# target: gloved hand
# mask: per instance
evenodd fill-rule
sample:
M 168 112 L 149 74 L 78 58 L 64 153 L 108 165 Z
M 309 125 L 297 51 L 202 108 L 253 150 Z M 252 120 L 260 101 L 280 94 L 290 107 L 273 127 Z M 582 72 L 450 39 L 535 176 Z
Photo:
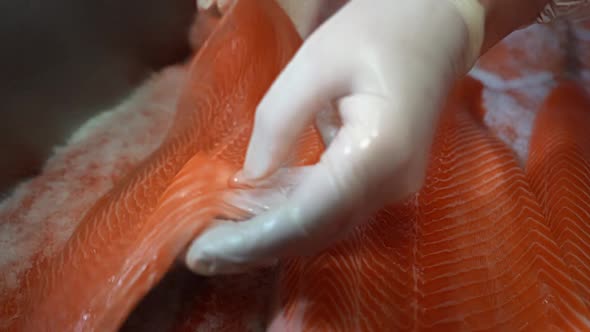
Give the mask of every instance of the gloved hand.
M 310 168 L 287 200 L 250 220 L 238 223 L 225 222 L 211 228 L 194 241 L 186 256 L 187 265 L 197 273 L 207 275 L 233 273 L 274 262 L 277 258 L 314 253 L 347 235 L 351 229 L 387 203 L 401 200 L 421 188 L 438 113 L 454 80 L 468 71 L 479 55 L 483 40 L 485 11 L 478 0 L 352 0 L 312 34 L 264 97 L 257 110 L 254 129 L 241 177 L 242 183 L 267 178 L 278 170 L 291 150 L 298 135 L 326 110 L 333 109 L 340 118 L 341 127 L 331 127 L 331 121 L 318 123 L 327 141 L 331 141 L 320 162 Z

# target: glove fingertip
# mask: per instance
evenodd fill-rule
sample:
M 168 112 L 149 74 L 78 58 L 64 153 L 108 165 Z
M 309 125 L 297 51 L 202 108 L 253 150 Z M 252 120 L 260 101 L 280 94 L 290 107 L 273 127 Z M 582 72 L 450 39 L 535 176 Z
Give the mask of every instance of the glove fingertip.
M 265 144 L 258 144 L 257 142 L 253 142 L 250 147 L 243 168 L 236 178 L 240 182 L 244 183 L 246 182 L 258 180 L 268 175 L 278 168 L 279 164 L 277 161 L 278 157 L 273 152 L 272 148 Z
M 215 1 L 213 0 L 197 0 L 197 6 L 199 10 L 209 10 L 213 5 Z

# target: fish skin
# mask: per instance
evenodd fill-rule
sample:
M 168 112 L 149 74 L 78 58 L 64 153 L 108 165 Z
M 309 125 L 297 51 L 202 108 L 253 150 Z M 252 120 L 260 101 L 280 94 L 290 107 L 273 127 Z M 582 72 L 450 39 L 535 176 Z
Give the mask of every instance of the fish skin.
M 564 81 L 553 90 L 543 105 L 537 117 L 532 135 L 530 156 L 526 168 L 527 176 L 536 195 L 543 207 L 550 228 L 557 243 L 563 252 L 565 261 L 573 278 L 578 286 L 578 290 L 586 305 L 590 306 L 590 170 L 590 138 L 587 133 L 590 126 L 590 98 L 578 81 Z
M 277 293 L 278 303 L 269 331 L 506 331 L 589 330 L 588 310 L 580 298 L 544 218 L 542 211 L 513 152 L 482 125 L 481 84 L 468 80 L 460 83 L 442 114 L 424 188 L 414 197 L 403 204 L 384 209 L 368 223 L 356 230 L 351 237 L 319 255 L 309 258 L 297 258 L 283 264 Z
M 90 208 L 118 182 L 161 144 L 171 125 L 176 101 L 185 80 L 186 67 L 173 67 L 159 74 L 142 87 L 121 105 L 86 124 L 71 138 L 66 147 L 59 148 L 55 155 L 45 166 L 43 175 L 20 186 L 13 196 L 1 203 L 0 210 L 0 225 L 2 262 L 0 268 L 0 330 L 4 330 L 21 310 L 16 305 L 27 289 L 25 275 L 31 273 L 30 266 L 38 263 L 40 259 L 51 256 L 62 250 L 65 243 Z M 141 130 L 143 134 L 126 138 L 122 126 L 108 124 L 116 121 L 120 123 L 128 122 L 127 131 Z
M 8 331 L 115 331 L 133 306 L 163 275 L 193 236 L 218 214 L 216 206 L 228 213 L 228 207 L 218 203 L 223 197 L 219 193 L 228 187 L 229 179 L 243 162 L 256 106 L 274 79 L 300 45 L 301 41 L 290 21 L 272 0 L 240 0 L 221 20 L 219 25 L 194 59 L 189 70 L 189 81 L 179 103 L 175 122 L 169 135 L 161 147 L 139 167 L 96 203 L 77 228 L 60 254 L 38 263 L 27 274 L 21 287 L 23 302 L 16 301 L 16 293 L 3 298 L 1 313 L 17 313 Z M 210 194 L 199 197 L 201 203 L 212 207 L 192 214 L 175 208 L 179 199 L 184 202 L 189 194 L 199 195 L 205 191 Z M 183 233 L 170 220 L 175 216 L 193 228 Z M 170 226 L 176 233 L 154 233 L 153 229 L 165 229 Z M 302 156 L 319 155 L 304 150 Z M 186 216 L 205 218 L 187 220 Z M 151 249 L 150 254 L 137 251 Z M 173 238 L 181 233 L 181 238 Z
M 541 103 L 555 85 L 555 77 L 561 74 L 564 66 L 567 62 L 567 49 L 563 43 L 567 38 L 567 25 L 563 22 L 556 22 L 550 25 L 533 25 L 518 31 L 514 32 L 498 44 L 482 55 L 477 64 L 470 74 L 484 83 L 484 102 L 487 113 L 485 123 L 493 133 L 515 150 L 523 166 L 527 158 L 532 124 Z

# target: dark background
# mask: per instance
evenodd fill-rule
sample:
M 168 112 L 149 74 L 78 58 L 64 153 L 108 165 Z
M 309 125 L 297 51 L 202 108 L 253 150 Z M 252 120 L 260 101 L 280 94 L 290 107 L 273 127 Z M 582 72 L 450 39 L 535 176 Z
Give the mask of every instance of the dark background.
M 188 31 L 196 12 L 196 0 L 5 0 L 0 2 L 0 115 L 0 193 L 6 193 L 15 183 L 38 172 L 55 145 L 60 144 L 80 125 L 99 111 L 114 105 L 124 97 L 152 71 L 184 59 L 189 54 Z

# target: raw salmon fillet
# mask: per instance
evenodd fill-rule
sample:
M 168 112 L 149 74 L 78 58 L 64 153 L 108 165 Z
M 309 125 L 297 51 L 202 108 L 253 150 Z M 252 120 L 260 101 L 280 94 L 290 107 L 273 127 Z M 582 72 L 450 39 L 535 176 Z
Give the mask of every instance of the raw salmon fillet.
M 537 117 L 531 141 L 531 151 L 527 166 L 527 174 L 535 193 L 542 205 L 555 240 L 562 250 L 571 275 L 578 286 L 577 290 L 584 300 L 587 306 L 590 305 L 590 138 L 588 130 L 590 129 L 590 99 L 582 87 L 575 82 L 565 81 L 552 91 Z
M 272 0 L 240 0 L 224 18 L 193 61 L 189 73 L 189 78 L 179 102 L 175 121 L 168 136 L 157 151 L 101 198 L 87 214 L 58 254 L 45 260 L 37 260 L 26 274 L 17 290 L 2 298 L 2 318 L 9 330 L 38 331 L 66 331 L 73 330 L 96 331 L 111 331 L 117 328 L 133 307 L 165 273 L 190 240 L 216 216 L 237 217 L 241 211 L 233 211 L 223 203 L 223 191 L 228 188 L 230 177 L 241 167 L 251 130 L 255 107 L 276 76 L 300 44 L 300 40 L 289 20 Z M 310 162 L 318 155 L 320 144 L 307 144 L 308 148 L 296 157 L 300 163 Z
M 382 209 L 344 241 L 317 255 L 283 260 L 278 267 L 233 277 L 199 278 L 174 265 L 174 261 L 194 237 L 216 219 L 245 219 L 248 213 L 232 200 L 251 191 L 232 188 L 228 183 L 243 161 L 257 103 L 301 43 L 291 22 L 273 0 L 240 0 L 220 21 L 209 19 L 192 32 L 193 45 L 203 45 L 188 68 L 181 66 L 164 75 L 139 103 L 165 103 L 166 113 L 138 107 L 152 119 L 143 125 L 150 131 L 117 150 L 124 156 L 111 168 L 83 161 L 84 150 L 106 151 L 103 146 L 128 136 L 103 127 L 101 136 L 77 137 L 70 153 L 51 162 L 45 174 L 24 187 L 19 207 L 0 209 L 0 230 L 22 235 L 20 228 L 29 229 L 23 245 L 0 238 L 3 250 L 19 250 L 33 255 L 15 254 L 0 266 L 0 331 L 147 331 L 328 331 L 590 331 L 587 291 L 588 270 L 585 231 L 588 151 L 584 138 L 588 100 L 575 83 L 553 90 L 554 76 L 562 72 L 564 54 L 550 37 L 562 38 L 562 27 L 534 27 L 514 35 L 485 57 L 472 74 L 485 85 L 468 78 L 458 83 L 441 115 L 424 189 L 403 203 Z M 292 158 L 293 166 L 315 163 L 323 147 L 313 127 L 307 130 Z M 175 307 L 162 325 L 149 326 L 155 318 L 129 315 L 139 302 L 151 316 Z M 59 197 L 63 189 L 55 184 L 76 166 L 84 176 L 70 176 L 71 197 Z M 526 173 L 521 164 L 526 160 L 532 125 L 539 106 L 552 90 L 536 121 Z M 40 205 L 61 202 L 39 216 L 32 215 Z M 113 114 L 111 122 L 131 121 L 129 117 Z M 144 160 L 133 146 L 145 146 L 142 153 L 153 152 Z M 577 120 L 559 120 L 557 113 L 571 115 Z M 99 182 L 97 193 L 84 192 Z M 535 58 L 531 50 L 546 52 Z M 565 172 L 554 166 L 566 163 Z M 211 24 L 217 27 L 207 39 Z
M 323 253 L 308 259 L 297 259 L 283 264 L 278 293 L 279 308 L 270 331 L 511 331 L 584 330 L 590 328 L 589 313 L 577 291 L 545 220 L 541 206 L 537 202 L 513 152 L 482 125 L 481 90 L 477 83 L 467 80 L 459 85 L 442 115 L 432 154 L 425 185 L 418 195 L 402 205 L 383 210 L 368 223 L 359 228 L 348 240 Z

